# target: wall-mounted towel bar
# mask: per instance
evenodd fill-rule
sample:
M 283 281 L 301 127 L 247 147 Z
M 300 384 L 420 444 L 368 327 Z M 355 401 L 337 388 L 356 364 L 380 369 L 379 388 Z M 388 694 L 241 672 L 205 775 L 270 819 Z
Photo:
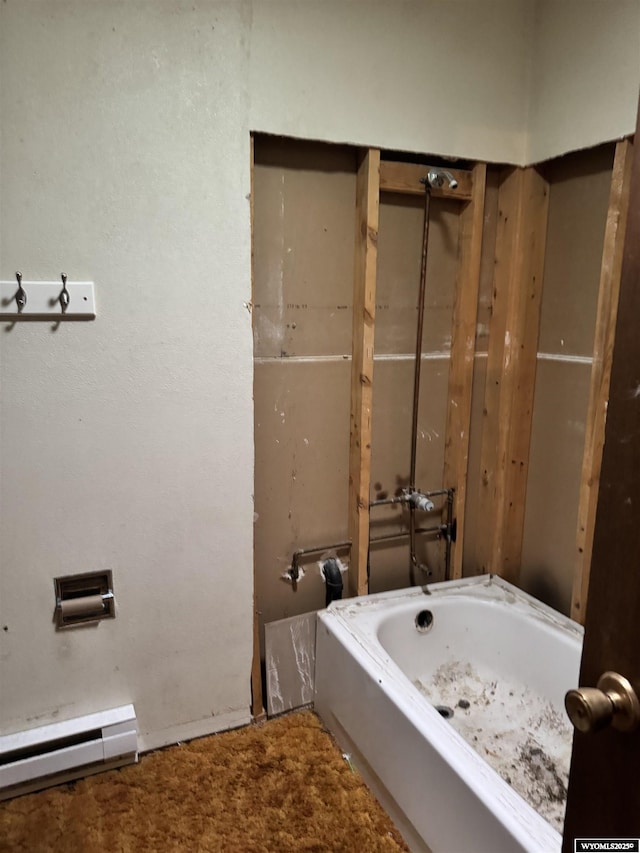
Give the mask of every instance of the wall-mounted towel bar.
M 67 275 L 63 272 L 58 281 L 25 281 L 20 272 L 16 272 L 14 281 L 0 281 L 0 320 L 91 320 L 96 318 L 94 283 L 68 281 Z

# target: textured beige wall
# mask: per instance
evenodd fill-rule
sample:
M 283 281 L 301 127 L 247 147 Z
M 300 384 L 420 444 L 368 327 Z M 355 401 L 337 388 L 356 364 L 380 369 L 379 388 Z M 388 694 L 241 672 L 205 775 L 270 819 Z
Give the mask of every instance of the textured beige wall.
M 138 713 L 143 748 L 248 721 L 252 639 L 252 501 L 253 483 L 251 319 L 243 303 L 250 300 L 249 138 L 246 109 L 246 47 L 239 38 L 248 25 L 243 4 L 42 2 L 9 0 L 0 5 L 2 101 L 1 274 L 6 280 L 19 268 L 28 279 L 55 279 L 63 269 L 71 279 L 95 280 L 98 318 L 92 323 L 22 323 L 1 331 L 0 475 L 0 665 L 0 730 L 4 733 L 134 701 Z M 95 627 L 56 632 L 53 625 L 53 576 L 95 569 L 113 569 L 118 616 Z
M 525 154 L 528 93 L 533 27 L 533 4 L 528 0 L 407 0 L 398 3 L 371 0 L 259 0 L 253 4 L 250 81 L 250 118 L 252 129 L 298 137 L 504 162 L 521 163 Z
M 365 144 L 391 149 L 423 152 L 520 165 L 534 163 L 634 133 L 640 83 L 640 3 L 636 0 L 404 0 L 400 3 L 357 0 L 258 0 L 253 5 L 250 83 L 250 121 L 253 129 L 305 138 Z
M 635 0 L 538 0 L 535 4 L 536 21 L 533 33 L 533 57 L 528 126 L 528 144 L 525 156 L 526 163 L 535 163 L 569 152 L 633 134 L 635 130 L 640 80 L 640 3 Z

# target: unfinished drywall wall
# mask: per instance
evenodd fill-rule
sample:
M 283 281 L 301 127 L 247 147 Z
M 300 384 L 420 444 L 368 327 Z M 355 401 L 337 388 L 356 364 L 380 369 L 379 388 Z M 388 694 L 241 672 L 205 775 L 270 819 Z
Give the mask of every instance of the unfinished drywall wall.
M 356 152 L 350 148 L 259 136 L 255 137 L 254 279 L 256 487 L 255 561 L 257 598 L 262 624 L 324 606 L 324 589 L 317 566 L 319 555 L 302 561 L 308 575 L 294 587 L 282 579 L 295 550 L 347 539 L 350 379 Z M 424 198 L 383 192 L 380 203 L 372 439 L 371 498 L 390 496 L 409 482 L 414 361 L 424 210 Z M 417 483 L 424 490 L 442 489 L 447 390 L 453 301 L 458 265 L 459 203 L 435 198 L 431 202 L 421 393 L 418 430 Z M 410 582 L 406 538 L 371 547 L 370 589 L 374 591 L 407 586 Z M 371 537 L 407 531 L 408 512 L 396 506 L 371 509 Z M 444 541 L 420 537 L 419 558 L 433 569 L 433 580 L 444 576 Z M 430 526 L 440 523 L 444 500 L 437 499 L 435 513 L 419 516 L 419 523 Z
M 258 606 L 263 623 L 322 606 L 325 598 L 317 567 L 320 554 L 300 561 L 312 570 L 297 584 L 281 583 L 295 550 L 345 540 L 343 506 L 348 473 L 344 442 L 348 435 L 348 417 L 336 421 L 344 391 L 348 391 L 344 369 L 352 343 L 342 320 L 331 321 L 347 308 L 350 319 L 353 258 L 355 150 L 258 136 L 255 140 L 255 217 L 256 487 L 256 575 Z M 409 482 L 410 418 L 424 200 L 389 196 L 389 215 L 381 225 L 382 261 L 376 305 L 378 332 L 375 386 L 381 402 L 374 412 L 374 446 L 381 464 L 372 466 L 376 496 L 390 495 Z M 458 269 L 459 203 L 432 200 L 425 338 L 426 360 L 440 363 L 435 373 L 428 364 L 425 368 L 428 388 L 421 405 L 418 476 L 426 489 L 441 488 L 453 293 Z M 371 590 L 406 586 L 410 576 L 398 558 L 398 549 L 391 544 L 377 547 L 371 561 Z M 420 559 L 434 568 L 434 580 L 443 576 L 444 546 L 440 541 Z M 398 511 L 391 508 L 378 510 L 377 528 L 397 528 Z M 317 322 L 327 335 L 295 339 L 307 322 Z M 432 525 L 441 520 L 442 499 L 437 501 L 438 510 L 425 521 Z M 348 241 L 350 251 L 347 265 L 342 250 Z
M 566 611 L 572 583 L 577 506 L 600 267 L 614 146 L 605 146 L 551 162 L 544 171 L 551 190 L 542 306 L 523 550 L 518 582 L 549 603 Z M 371 481 L 371 499 L 385 499 L 408 484 L 416 313 L 424 211 L 424 198 L 381 192 L 377 274 Z M 447 486 L 442 479 L 452 311 L 458 265 L 459 205 L 433 198 L 431 209 L 418 449 L 417 485 L 426 491 Z M 513 170 L 496 167 L 488 171 L 484 213 L 468 482 L 464 574 L 486 570 L 479 551 L 489 518 L 481 496 L 485 474 L 480 465 L 494 465 L 498 460 L 482 459 L 487 350 L 492 329 L 500 188 Z M 271 254 L 265 254 L 264 291 L 288 276 L 289 234 L 295 235 L 301 251 L 314 256 L 320 226 L 306 209 L 305 182 L 313 189 L 324 216 L 342 199 L 332 218 L 349 234 L 353 184 L 331 185 L 317 168 L 314 185 L 305 173 L 300 151 L 316 152 L 316 159 L 345 157 L 345 172 L 354 161 L 348 150 L 293 142 L 266 141 L 265 145 L 289 147 L 288 158 L 299 170 L 291 177 L 273 170 L 264 190 L 271 188 L 271 213 L 262 214 L 268 233 L 273 229 L 273 211 L 292 223 L 270 239 Z M 370 591 L 406 586 L 410 582 L 406 539 L 399 538 L 370 546 Z M 278 501 L 290 504 L 297 471 L 295 443 L 300 441 L 300 424 L 294 418 L 287 446 L 277 449 L 273 483 L 281 476 L 283 488 L 265 492 L 272 511 Z M 313 405 L 306 380 L 298 384 L 289 377 L 287 388 L 272 382 L 268 395 L 260 388 L 263 411 L 277 410 L 277 399 L 288 399 L 294 412 Z M 398 506 L 371 507 L 371 538 L 406 533 L 408 513 Z M 420 538 L 419 558 L 433 569 L 433 581 L 444 577 L 444 543 Z M 343 370 L 337 388 L 344 396 L 344 417 L 331 423 L 336 434 L 324 433 L 326 458 L 332 460 L 341 443 L 339 431 L 346 428 L 347 372 Z M 299 277 L 290 286 L 307 311 L 309 280 L 304 263 Z M 345 442 L 341 451 L 342 465 L 330 465 L 340 475 L 332 485 L 342 489 L 347 460 Z M 328 542 L 344 539 L 344 522 L 337 513 L 334 535 L 324 538 Z M 270 440 L 281 433 L 273 415 L 264 416 Z M 295 548 L 315 543 L 299 541 L 294 535 L 288 540 L 284 566 Z M 348 346 L 348 322 L 334 329 L 343 346 Z M 287 186 L 293 209 L 285 214 L 283 186 Z M 295 324 L 294 316 L 281 314 L 281 328 Z M 427 525 L 441 520 L 437 512 L 420 520 Z M 339 345 L 328 359 L 335 366 L 339 364 Z M 349 267 L 345 257 L 341 275 L 347 281 Z M 269 523 L 269 539 L 282 537 Z M 305 248 L 300 222 L 312 250 Z M 286 289 L 280 293 L 280 303 L 287 304 Z M 287 361 L 287 351 L 272 361 Z M 294 518 L 305 511 L 293 509 Z M 256 332 L 262 328 L 256 315 Z M 309 356 L 310 363 L 322 358 Z
M 377 281 L 371 474 L 372 499 L 394 495 L 409 483 L 411 448 L 412 414 L 418 302 L 424 220 L 424 199 L 419 196 L 407 196 L 383 192 L 380 198 Z M 416 463 L 416 486 L 426 492 L 443 488 L 444 448 L 453 302 L 458 262 L 459 203 L 435 198 L 431 200 L 421 375 L 421 384 Z M 375 591 L 408 586 L 410 582 L 407 536 L 400 540 L 372 545 L 370 555 L 370 590 Z M 409 515 L 406 507 L 393 505 L 371 508 L 371 537 L 407 532 Z M 444 572 L 444 543 L 431 536 L 418 536 L 418 559 L 432 570 L 431 580 L 441 579 Z M 438 499 L 433 514 L 417 513 L 416 520 L 421 527 L 440 524 L 443 499 Z M 415 578 L 415 584 L 427 581 L 427 576 Z
M 640 80 L 640 3 L 633 0 L 545 0 L 535 2 L 535 25 L 532 31 L 532 71 L 528 125 L 526 163 L 540 162 L 573 150 L 581 149 L 633 134 L 635 130 Z
M 325 591 L 317 564 L 320 554 L 301 562 L 306 575 L 296 586 L 282 579 L 296 549 L 346 540 L 349 463 L 350 368 L 355 217 L 356 154 L 354 149 L 259 136 L 255 138 L 254 206 L 255 472 L 255 552 L 256 592 L 261 624 L 324 607 Z
M 547 165 L 545 172 L 550 184 L 550 200 L 529 471 L 520 582 L 524 588 L 563 612 L 569 611 L 576 553 L 577 512 L 595 325 L 598 288 L 614 151 L 612 145 L 568 156 Z

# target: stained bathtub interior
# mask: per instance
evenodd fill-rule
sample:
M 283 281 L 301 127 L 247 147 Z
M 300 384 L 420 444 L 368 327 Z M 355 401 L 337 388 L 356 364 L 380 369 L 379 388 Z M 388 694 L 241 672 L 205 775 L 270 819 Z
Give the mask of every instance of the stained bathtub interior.
M 413 683 L 434 706 L 450 709 L 452 713 L 446 717 L 451 725 L 481 756 L 485 761 L 558 831 L 562 831 L 565 809 L 573 730 L 564 712 L 522 682 L 504 677 L 488 666 L 482 667 L 459 659 L 453 654 L 437 668 L 433 675 L 415 679 Z

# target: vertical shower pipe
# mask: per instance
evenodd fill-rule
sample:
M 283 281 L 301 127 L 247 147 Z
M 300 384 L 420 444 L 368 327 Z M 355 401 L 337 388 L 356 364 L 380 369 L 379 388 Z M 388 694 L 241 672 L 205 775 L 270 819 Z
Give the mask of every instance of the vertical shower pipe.
M 423 329 L 429 230 L 429 221 L 430 201 L 431 197 L 429 179 L 423 179 L 425 187 L 424 218 L 420 280 L 418 304 L 418 313 L 414 375 L 410 473 L 409 491 L 416 491 L 416 474 L 418 417 L 421 365 Z M 418 564 L 416 556 L 416 548 L 415 505 L 410 501 L 409 506 L 410 517 L 409 521 L 410 543 L 410 582 L 412 586 L 416 583 L 416 567 L 428 572 L 428 568 Z

